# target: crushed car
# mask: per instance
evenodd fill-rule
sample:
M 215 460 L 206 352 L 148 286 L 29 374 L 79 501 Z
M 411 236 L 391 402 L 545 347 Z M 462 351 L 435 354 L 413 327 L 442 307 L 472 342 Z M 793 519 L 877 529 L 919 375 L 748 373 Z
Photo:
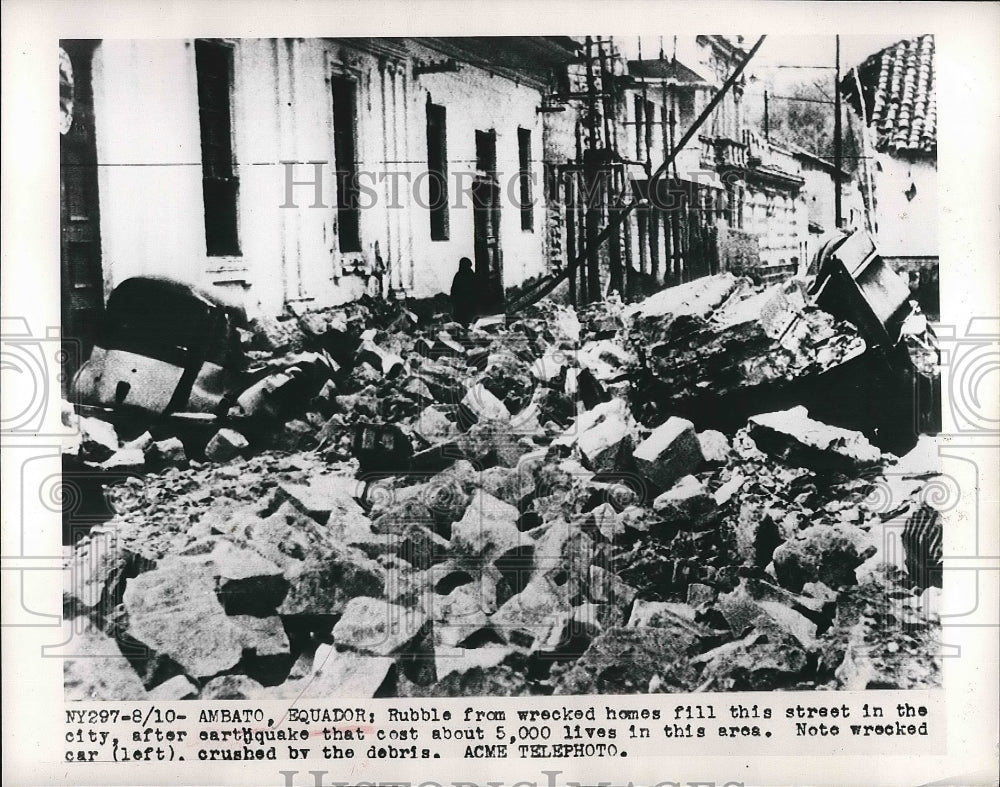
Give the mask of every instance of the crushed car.
M 220 416 L 226 412 L 245 371 L 246 362 L 241 348 L 239 330 L 248 324 L 243 308 L 208 290 L 162 277 L 134 277 L 124 281 L 111 292 L 91 356 L 77 372 L 70 387 L 71 398 L 85 414 L 113 416 L 133 412 L 155 417 L 191 413 Z

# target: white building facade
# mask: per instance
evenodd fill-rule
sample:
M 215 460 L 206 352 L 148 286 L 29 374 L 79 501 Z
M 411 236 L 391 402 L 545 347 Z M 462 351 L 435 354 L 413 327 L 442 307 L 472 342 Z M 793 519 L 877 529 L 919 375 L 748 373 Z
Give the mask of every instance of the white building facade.
M 100 223 L 100 264 L 104 294 L 130 275 L 160 275 L 225 289 L 244 302 L 249 313 L 277 314 L 288 308 L 320 308 L 354 299 L 365 293 L 424 298 L 448 290 L 461 256 L 474 259 L 477 269 L 510 287 L 545 270 L 544 208 L 540 200 L 543 120 L 539 111 L 549 70 L 572 53 L 545 39 L 508 39 L 506 51 L 474 39 L 307 39 L 105 40 L 91 49 L 92 113 Z

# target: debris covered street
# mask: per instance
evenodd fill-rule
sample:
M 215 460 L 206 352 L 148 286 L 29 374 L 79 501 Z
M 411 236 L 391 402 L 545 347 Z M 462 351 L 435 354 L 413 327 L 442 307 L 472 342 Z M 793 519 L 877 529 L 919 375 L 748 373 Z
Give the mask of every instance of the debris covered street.
M 66 466 L 87 479 L 109 510 L 68 528 L 65 612 L 80 632 L 80 657 L 66 660 L 67 697 L 103 699 L 385 697 L 918 687 L 939 686 L 940 517 L 927 492 L 940 480 L 936 447 L 927 435 L 905 445 L 847 400 L 821 419 L 808 392 L 825 386 L 823 374 L 849 374 L 871 350 L 854 326 L 810 305 L 801 279 L 767 287 L 724 272 L 667 289 L 633 305 L 610 299 L 577 310 L 546 300 L 508 319 L 486 318 L 466 328 L 441 313 L 368 299 L 294 319 L 257 319 L 240 334 L 253 379 L 220 420 L 193 425 L 116 423 L 66 410 L 63 418 L 80 433 L 65 449 Z

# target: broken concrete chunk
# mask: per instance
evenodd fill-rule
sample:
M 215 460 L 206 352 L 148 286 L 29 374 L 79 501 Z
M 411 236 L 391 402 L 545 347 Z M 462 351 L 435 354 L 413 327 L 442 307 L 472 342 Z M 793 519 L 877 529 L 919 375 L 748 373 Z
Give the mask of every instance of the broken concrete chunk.
M 100 464 L 101 468 L 107 470 L 142 472 L 145 468 L 146 461 L 144 451 L 140 448 L 121 448 Z
M 590 410 L 613 399 L 606 388 L 594 375 L 588 368 L 581 368 L 576 375 L 576 388 L 577 394 L 585 409 Z
M 625 527 L 623 518 L 619 516 L 614 507 L 609 503 L 602 503 L 590 512 L 583 523 L 584 530 L 592 535 L 597 535 L 605 541 L 614 542 L 624 533 Z
M 395 670 L 393 658 L 365 655 L 336 649 L 330 645 L 320 644 L 314 654 L 312 674 L 305 680 L 308 684 L 308 691 L 311 696 L 345 698 L 370 698 L 376 696 L 381 688 L 387 681 L 391 681 Z M 293 697 L 301 696 L 301 688 Z
M 432 529 L 430 520 L 386 520 L 392 514 L 386 514 L 375 523 L 376 533 L 370 536 L 362 536 L 351 538 L 349 542 L 371 557 L 393 555 L 405 561 L 416 569 L 425 569 L 446 560 L 451 548 L 452 544 Z
M 510 644 L 525 650 L 531 650 L 535 645 L 547 642 L 555 629 L 562 630 L 571 615 L 571 609 L 565 588 L 544 577 L 538 577 L 530 582 L 522 591 L 505 602 L 490 618 L 491 623 Z
M 301 563 L 297 562 L 286 570 L 285 577 L 289 584 L 289 590 L 277 611 L 283 616 L 306 615 L 318 615 L 329 616 L 341 614 L 350 599 L 358 596 L 379 597 L 385 592 L 385 570 L 372 560 L 353 550 L 336 549 L 318 558 L 313 558 Z
M 113 532 L 94 532 L 86 542 L 79 543 L 67 568 L 67 575 L 64 584 L 64 613 L 69 617 L 97 610 L 104 615 L 120 602 L 128 579 L 154 567 L 153 562 L 142 557 L 124 544 Z
M 458 435 L 458 427 L 442 410 L 440 405 L 432 405 L 425 408 L 414 421 L 412 427 L 415 434 L 430 445 L 437 445 L 448 441 Z
M 680 285 L 665 289 L 638 303 L 626 307 L 625 312 L 626 317 L 642 318 L 672 316 L 707 316 L 731 294 L 741 281 L 730 273 L 726 273 L 705 277 Z
M 256 657 L 288 656 L 290 645 L 280 617 L 273 615 L 266 617 L 260 617 L 249 615 L 231 615 L 229 621 L 241 632 L 244 654 Z
M 623 374 L 624 370 L 631 361 L 631 356 L 619 343 L 606 339 L 585 343 L 577 355 L 578 364 L 590 371 L 598 381 L 611 381 Z
M 531 367 L 531 372 L 534 377 L 541 382 L 548 383 L 555 381 L 562 373 L 566 360 L 566 355 L 562 352 L 550 349 L 541 357 L 535 360 Z
M 799 406 L 790 409 L 751 417 L 748 422 L 749 434 L 760 450 L 784 462 L 818 471 L 849 472 L 878 464 L 881 460 L 881 452 L 866 439 L 861 433 L 828 425 L 810 418 L 805 407 Z
M 196 678 L 207 678 L 235 667 L 242 658 L 244 649 L 255 650 L 259 644 L 264 650 L 272 651 L 273 633 L 249 630 L 241 626 L 227 615 L 215 592 L 215 579 L 209 567 L 184 560 L 178 560 L 129 580 L 124 595 L 124 604 L 128 617 L 128 634 L 151 650 L 151 658 L 162 655 L 179 664 L 184 672 Z
M 198 686 L 191 681 L 186 675 L 178 675 L 148 690 L 148 699 L 153 702 L 162 701 L 168 702 L 172 701 L 197 698 L 199 694 Z
M 679 691 L 694 684 L 696 672 L 690 661 L 689 653 L 696 647 L 699 638 L 683 629 L 611 627 L 599 634 L 573 666 L 557 678 L 553 692 L 555 695 L 578 694 L 595 694 L 649 693 L 652 685 L 658 691 Z
M 534 562 L 539 576 L 546 576 L 563 585 L 573 601 L 577 602 L 589 580 L 589 568 L 592 563 L 607 564 L 605 557 L 609 551 L 609 544 L 595 542 L 583 529 L 579 523 L 558 519 L 543 525 L 533 533 L 537 540 L 534 552 Z
M 514 507 L 479 489 L 473 497 L 461 520 L 453 525 L 452 534 L 452 546 L 456 553 L 489 562 L 522 543 L 522 537 L 517 525 L 520 512 Z
M 513 430 L 509 420 L 495 420 L 476 423 L 455 441 L 453 456 L 461 457 L 484 467 L 499 465 L 506 467 L 516 467 L 522 456 L 534 449 L 534 445 L 526 445 L 519 435 Z
M 627 404 L 623 399 L 614 399 L 610 401 L 602 403 L 593 408 L 580 413 L 575 419 L 553 443 L 553 446 L 569 449 L 575 445 L 582 434 L 596 426 L 606 419 L 610 418 L 624 421 L 628 424 L 630 417 Z
M 457 587 L 445 595 L 436 595 L 432 598 L 435 644 L 454 648 L 489 625 L 489 614 L 495 611 L 490 598 L 484 596 L 483 588 L 480 583 L 472 582 Z
M 692 659 L 693 665 L 704 665 L 701 688 L 719 691 L 760 690 L 787 688 L 795 685 L 808 665 L 808 655 L 791 637 L 776 639 L 773 634 L 752 631 L 744 639 L 727 643 Z
M 102 461 L 113 455 L 119 448 L 119 438 L 113 425 L 99 419 L 87 416 L 79 418 L 79 427 L 80 447 L 84 457 L 93 461 Z
M 340 619 L 333 629 L 333 636 L 338 649 L 347 650 L 378 656 L 387 656 L 408 650 L 422 633 L 428 618 L 418 610 L 392 604 L 384 599 L 369 597 L 355 597 L 348 602 Z
M 732 447 L 726 435 L 716 430 L 706 430 L 697 434 L 701 450 L 706 464 L 713 466 L 721 466 L 727 464 L 732 454 Z
M 281 568 L 255 551 L 238 547 L 228 540 L 219 540 L 210 553 L 185 559 L 204 565 L 216 580 L 218 597 L 229 615 L 253 614 L 262 615 L 272 614 L 286 594 L 288 587 Z
M 74 630 L 70 643 L 72 654 L 63 660 L 64 692 L 67 700 L 99 700 L 116 701 L 149 699 L 140 678 L 121 652 L 116 641 L 107 636 L 89 621 L 79 620 L 74 623 Z
M 771 517 L 750 501 L 741 504 L 738 516 L 733 524 L 734 530 L 736 552 L 744 565 L 766 566 L 771 560 L 775 549 L 784 541 L 778 526 Z
M 703 612 L 710 608 L 715 602 L 718 594 L 715 589 L 707 585 L 695 582 L 689 585 L 687 591 L 687 603 L 698 612 Z
M 675 602 L 651 601 L 638 599 L 633 604 L 632 611 L 626 626 L 634 628 L 650 627 L 663 628 L 682 631 L 688 636 L 701 637 L 708 636 L 711 632 L 702 625 L 695 622 L 696 611 L 690 604 Z
M 131 440 L 122 443 L 122 449 L 138 449 L 144 452 L 148 451 L 153 444 L 153 438 L 150 432 L 146 431 L 141 434 L 137 437 Z
M 460 411 L 463 418 L 469 423 L 474 423 L 482 421 L 509 421 L 511 414 L 504 403 L 492 393 L 483 384 L 476 384 L 465 394 L 460 403 Z
M 247 700 L 256 699 L 266 696 L 266 690 L 261 683 L 245 675 L 235 674 L 216 677 L 206 683 L 202 688 L 201 699 L 206 700 Z
M 605 418 L 578 437 L 577 445 L 584 465 L 595 472 L 610 472 L 626 469 L 631 461 L 634 443 L 629 423 L 622 417 L 616 414 Z
M 802 648 L 810 650 L 815 647 L 817 624 L 782 601 L 766 598 L 755 598 L 742 583 L 737 589 L 727 594 L 720 595 L 717 602 L 717 607 L 736 636 L 743 636 L 751 627 L 766 632 L 769 626 L 777 627 L 785 635 L 793 637 Z
M 662 521 L 669 525 L 678 525 L 685 529 L 697 529 L 704 519 L 717 508 L 713 496 L 709 494 L 702 483 L 695 476 L 687 475 L 682 478 L 667 491 L 655 498 L 653 502 L 654 511 L 659 515 Z
M 405 363 L 402 357 L 395 353 L 384 349 L 371 340 L 366 340 L 361 343 L 357 353 L 358 361 L 362 363 L 366 363 L 385 377 L 390 378 L 402 372 L 405 367 Z
M 205 451 L 205 457 L 208 461 L 219 462 L 227 462 L 242 454 L 249 446 L 249 441 L 240 433 L 230 428 L 222 428 L 213 436 L 206 446 Z
M 181 466 L 188 460 L 183 444 L 178 437 L 171 437 L 166 439 L 151 443 L 147 450 L 147 456 L 148 460 L 157 464 L 169 466 Z
M 619 579 L 615 573 L 598 565 L 590 565 L 589 570 L 589 580 L 588 591 L 590 599 L 597 604 L 618 605 L 625 607 L 631 604 L 636 595 L 636 590 Z
M 640 474 L 658 489 L 668 489 L 682 477 L 698 470 L 704 460 L 694 426 L 691 422 L 678 417 L 672 416 L 637 447 L 633 453 L 633 459 Z
M 276 492 L 276 501 L 280 502 L 286 500 L 302 512 L 321 524 L 358 520 L 364 517 L 363 509 L 354 497 L 358 489 L 358 482 L 347 476 L 328 474 L 314 477 L 306 484 L 282 482 L 278 486 Z
M 713 495 L 717 505 L 721 507 L 730 502 L 743 486 L 746 481 L 745 477 L 738 473 L 720 486 Z
M 436 678 L 439 682 L 450 675 L 461 676 L 473 670 L 490 670 L 499 665 L 515 651 L 511 648 L 496 644 L 484 647 L 470 648 L 439 646 L 434 649 L 434 665 Z
M 779 582 L 784 586 L 796 592 L 800 592 L 806 582 L 821 582 L 832 588 L 855 584 L 856 580 L 855 571 L 871 554 L 874 547 L 866 547 L 867 535 L 857 527 L 846 525 L 827 525 L 819 524 L 802 531 L 797 538 L 787 541 L 775 550 L 773 558 L 775 573 Z

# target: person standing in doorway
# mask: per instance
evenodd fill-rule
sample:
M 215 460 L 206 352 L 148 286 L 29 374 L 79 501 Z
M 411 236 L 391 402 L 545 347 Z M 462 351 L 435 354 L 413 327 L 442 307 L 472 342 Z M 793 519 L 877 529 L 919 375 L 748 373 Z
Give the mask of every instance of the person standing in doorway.
M 468 325 L 479 316 L 479 298 L 477 277 L 474 273 L 471 260 L 466 257 L 460 259 L 459 269 L 454 277 L 450 293 L 451 297 L 454 319 L 464 325 Z

